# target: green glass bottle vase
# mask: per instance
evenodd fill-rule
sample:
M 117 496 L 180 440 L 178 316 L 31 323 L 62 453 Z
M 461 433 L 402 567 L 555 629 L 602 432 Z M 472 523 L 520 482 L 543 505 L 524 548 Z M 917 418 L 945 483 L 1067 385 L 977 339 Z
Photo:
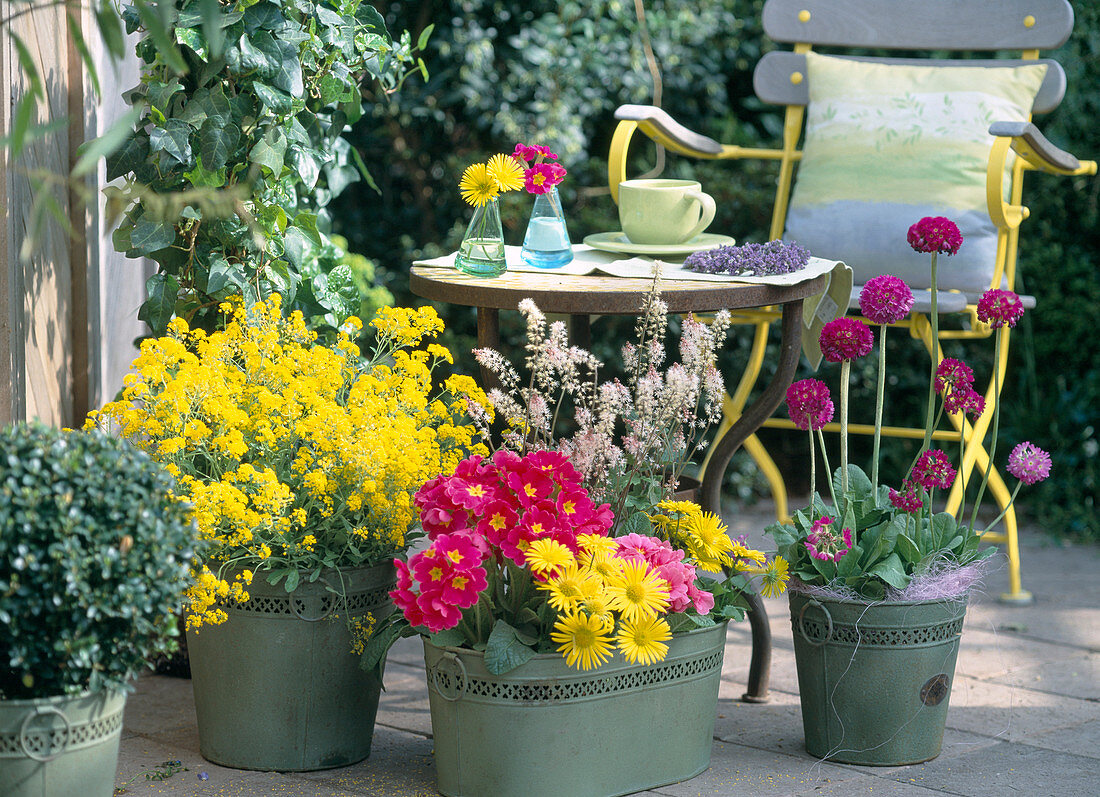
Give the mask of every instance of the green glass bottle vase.
M 503 273 L 506 269 L 503 233 L 498 199 L 495 197 L 476 207 L 455 259 L 455 267 L 464 273 L 480 277 L 496 277 Z

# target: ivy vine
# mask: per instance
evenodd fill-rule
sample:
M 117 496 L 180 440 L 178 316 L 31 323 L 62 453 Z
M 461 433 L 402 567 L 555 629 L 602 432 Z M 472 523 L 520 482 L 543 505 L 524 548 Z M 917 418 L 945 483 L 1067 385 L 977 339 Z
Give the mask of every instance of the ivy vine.
M 148 256 L 158 264 L 157 272 L 147 283 L 148 298 L 138 315 L 159 335 L 175 314 L 208 329 L 216 320 L 218 303 L 231 294 L 241 294 L 248 305 L 278 291 L 287 310 L 301 310 L 313 328 L 336 327 L 359 307 L 360 294 L 344 252 L 329 235 L 328 202 L 360 177 L 375 187 L 366 165 L 341 135 L 364 114 L 358 82 L 366 76 L 378 81 L 385 95 L 397 89 L 413 69 L 426 70 L 414 54 L 425 45 L 430 28 L 414 46 L 407 32 L 395 42 L 375 8 L 358 0 L 162 0 L 123 11 L 128 32 L 144 32 L 135 50 L 144 63 L 141 83 L 123 98 L 141 112 L 132 133 L 107 160 L 107 179 L 127 178 L 122 185 L 108 188 L 108 212 L 121 222 L 114 234 L 114 247 L 132 257 Z

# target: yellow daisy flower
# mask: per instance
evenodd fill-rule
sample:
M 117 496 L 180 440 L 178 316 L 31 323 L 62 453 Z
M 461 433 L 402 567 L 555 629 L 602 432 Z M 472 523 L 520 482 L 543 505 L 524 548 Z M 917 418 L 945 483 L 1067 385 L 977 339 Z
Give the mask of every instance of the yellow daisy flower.
M 564 613 L 576 611 L 585 593 L 585 583 L 591 576 L 580 570 L 576 562 L 570 562 L 563 566 L 559 574 L 538 585 L 539 589 L 549 592 L 548 602 L 556 611 Z
M 571 550 L 563 544 L 549 538 L 545 538 L 532 541 L 524 553 L 530 570 L 538 577 L 551 577 L 557 574 L 566 565 L 575 561 Z
M 465 170 L 459 183 L 459 187 L 463 200 L 472 205 L 479 206 L 498 196 L 499 189 L 495 180 L 490 175 L 486 164 L 472 164 Z
M 727 535 L 727 527 L 715 513 L 700 512 L 690 518 L 687 531 L 690 537 L 692 553 L 701 566 L 708 570 L 716 571 L 731 561 L 730 553 L 734 550 L 734 543 Z M 748 548 L 740 547 L 748 553 Z
M 558 645 L 558 651 L 564 655 L 568 666 L 588 670 L 598 666 L 611 658 L 612 650 L 610 632 L 613 626 L 599 617 L 589 616 L 581 612 L 571 612 L 555 623 L 554 629 L 551 633 L 551 640 Z
M 764 564 L 766 560 L 766 555 L 760 551 L 752 549 L 738 542 L 732 542 L 729 552 L 732 557 L 738 559 L 745 559 L 753 561 L 759 564 Z
M 668 584 L 654 572 L 649 569 L 649 564 L 642 560 L 627 559 L 622 561 L 621 572 L 608 581 L 607 588 L 612 608 L 620 612 L 624 620 L 632 622 L 645 618 L 652 617 L 667 610 L 669 603 Z
M 588 533 L 577 535 L 577 542 L 582 551 L 588 553 L 604 552 L 612 555 L 619 547 L 613 538 L 603 535 Z
M 623 621 L 620 625 L 616 638 L 619 649 L 630 663 L 648 665 L 664 659 L 668 650 L 668 645 L 663 643 L 672 637 L 669 625 L 662 617 L 650 617 L 633 622 Z
M 761 587 L 761 593 L 766 597 L 777 597 L 785 591 L 789 575 L 788 571 L 789 567 L 788 563 L 781 556 L 775 556 L 773 560 L 768 564 L 763 575 Z
M 523 188 L 525 183 L 525 175 L 522 167 L 511 155 L 498 154 L 491 157 L 486 166 L 488 174 L 500 192 L 516 190 Z

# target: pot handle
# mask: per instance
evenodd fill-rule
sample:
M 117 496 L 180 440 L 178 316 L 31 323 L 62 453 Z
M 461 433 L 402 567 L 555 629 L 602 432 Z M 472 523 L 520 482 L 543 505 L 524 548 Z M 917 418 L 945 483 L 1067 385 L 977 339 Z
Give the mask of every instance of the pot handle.
M 464 664 L 458 656 L 450 652 L 444 652 L 438 662 L 432 667 L 430 675 L 433 686 L 440 697 L 449 702 L 456 702 L 464 696 L 467 688 L 468 681 L 467 672 Z M 451 685 L 444 687 L 441 676 L 444 662 L 448 663 L 448 668 L 451 672 Z
M 69 745 L 71 738 L 71 723 L 63 712 L 52 706 L 37 707 L 33 713 L 28 713 L 21 724 L 19 740 L 22 751 L 27 757 L 40 762 L 48 762 L 63 754 Z M 61 749 L 49 755 L 40 755 L 31 750 L 28 744 L 27 733 L 31 723 L 35 718 L 48 714 L 56 714 L 63 721 L 65 728 L 65 742 Z M 48 749 L 52 732 L 44 731 Z
M 825 606 L 815 599 L 809 599 L 803 606 L 799 613 L 798 620 L 799 630 L 805 642 L 813 646 L 822 646 L 832 638 L 833 632 L 833 624 L 830 612 Z M 827 624 L 827 630 L 824 638 L 817 642 L 807 634 L 804 623 L 804 617 L 806 610 L 811 606 L 815 606 L 821 609 L 825 617 Z

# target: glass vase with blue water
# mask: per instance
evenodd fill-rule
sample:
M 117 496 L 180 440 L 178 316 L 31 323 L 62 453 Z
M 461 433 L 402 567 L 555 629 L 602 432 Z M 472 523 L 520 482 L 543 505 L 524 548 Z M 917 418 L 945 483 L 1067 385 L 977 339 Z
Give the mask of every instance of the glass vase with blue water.
M 523 263 L 540 268 L 556 268 L 573 261 L 573 253 L 559 194 L 556 186 L 552 186 L 549 190 L 536 196 L 521 251 L 521 259 Z

